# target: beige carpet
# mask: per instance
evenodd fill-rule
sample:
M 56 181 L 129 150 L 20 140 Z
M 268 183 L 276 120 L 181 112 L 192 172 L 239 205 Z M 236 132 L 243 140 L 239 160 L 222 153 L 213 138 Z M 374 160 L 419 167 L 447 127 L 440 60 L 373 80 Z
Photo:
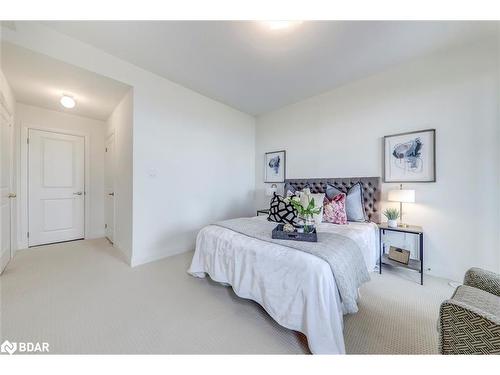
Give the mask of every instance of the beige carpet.
M 49 342 L 52 353 L 230 353 L 288 354 L 309 352 L 302 336 L 277 325 L 256 303 L 236 297 L 230 288 L 205 280 L 195 279 L 186 273 L 192 252 L 133 268 L 124 263 L 118 251 L 110 246 L 106 240 L 99 239 L 46 246 L 18 252 L 0 279 L 1 304 L 0 329 L 1 340 Z M 416 283 L 417 273 L 389 270 L 382 275 L 373 274 L 372 281 L 363 286 L 359 314 L 345 317 L 345 338 L 347 353 L 402 353 L 406 354 L 435 353 L 437 348 L 436 320 L 440 302 L 452 294 L 452 289 L 445 280 L 428 277 L 423 287 Z

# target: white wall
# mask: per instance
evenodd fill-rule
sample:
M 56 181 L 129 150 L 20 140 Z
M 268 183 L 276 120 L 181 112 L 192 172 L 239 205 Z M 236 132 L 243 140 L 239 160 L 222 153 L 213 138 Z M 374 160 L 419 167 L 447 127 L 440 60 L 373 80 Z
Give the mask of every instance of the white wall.
M 143 88 L 135 86 L 135 110 L 139 112 L 134 125 L 134 255 L 133 264 L 139 264 L 147 261 L 193 249 L 197 232 L 204 226 L 215 221 L 232 217 L 251 215 L 253 211 L 254 169 L 254 118 L 163 80 L 156 79 Z
M 7 109 L 12 113 L 10 114 L 14 114 L 15 108 L 15 98 L 11 88 L 2 70 L 0 68 L 0 91 L 3 95 L 5 99 L 7 107 L 9 107 Z
M 88 238 L 104 237 L 104 150 L 105 122 L 88 118 L 45 109 L 17 102 L 16 105 L 16 152 L 18 161 L 22 160 L 21 155 L 21 143 L 24 139 L 21 140 L 22 128 L 34 127 L 40 129 L 46 129 L 59 130 L 63 132 L 73 133 L 88 137 L 89 143 L 89 159 L 90 163 L 89 186 L 89 190 L 86 196 L 90 199 L 89 218 Z M 18 235 L 19 248 L 23 248 L 27 247 L 26 230 L 26 223 L 20 227 Z M 21 174 L 20 163 L 17 163 L 18 175 L 21 179 Z M 18 197 L 20 202 L 25 198 L 21 193 Z M 21 213 L 21 218 L 24 214 L 26 218 L 26 213 Z M 19 179 L 19 186 L 22 185 Z
M 196 231 L 203 226 L 220 219 L 252 214 L 255 168 L 254 160 L 255 121 L 252 117 L 112 56 L 91 46 L 61 34 L 38 23 L 25 22 L 18 25 L 16 31 L 5 29 L 2 37 L 10 42 L 125 83 L 133 87 L 133 265 L 192 249 L 194 247 Z
M 441 51 L 407 64 L 401 65 L 380 74 L 354 82 L 322 95 L 308 99 L 258 118 L 256 134 L 256 208 L 267 207 L 263 179 L 263 160 L 265 151 L 287 149 L 287 178 L 382 176 L 382 136 L 420 129 L 435 128 L 437 140 L 437 183 L 404 184 L 406 188 L 416 189 L 416 204 L 406 206 L 405 221 L 425 227 L 425 267 L 430 268 L 430 273 L 460 281 L 468 267 L 477 266 L 498 271 L 500 256 L 498 240 L 499 206 L 499 146 L 498 45 L 496 40 L 490 39 L 470 45 Z M 396 188 L 398 184 L 383 184 L 384 200 L 388 190 Z
M 115 141 L 114 155 L 115 159 L 114 182 L 114 190 L 115 218 L 114 246 L 120 249 L 124 254 L 130 264 L 132 257 L 132 223 L 133 217 L 132 196 L 133 162 L 132 158 L 133 152 L 133 90 L 130 90 L 117 106 L 106 122 L 106 139 L 114 133 Z

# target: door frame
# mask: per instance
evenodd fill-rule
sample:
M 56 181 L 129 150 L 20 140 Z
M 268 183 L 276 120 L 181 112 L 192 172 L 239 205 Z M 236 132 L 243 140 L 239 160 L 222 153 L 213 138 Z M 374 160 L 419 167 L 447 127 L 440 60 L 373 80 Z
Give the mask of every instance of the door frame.
M 84 137 L 84 188 L 85 192 L 84 217 L 84 239 L 89 238 L 90 222 L 90 144 L 90 137 L 87 133 L 79 131 L 48 127 L 44 127 L 28 124 L 21 125 L 20 150 L 20 165 L 21 169 L 20 174 L 20 221 L 19 244 L 19 248 L 24 249 L 29 248 L 29 241 L 27 235 L 29 228 L 28 182 L 29 170 L 28 147 L 27 138 L 28 140 L 29 130 L 34 130 Z
M 114 130 L 108 134 L 105 139 L 105 147 L 107 147 L 108 142 L 112 137 L 113 141 L 113 145 L 114 147 L 113 154 L 113 159 L 112 163 L 113 167 L 113 191 L 117 190 L 116 189 L 116 143 L 115 132 Z M 113 198 L 113 241 L 110 243 L 114 246 L 115 241 L 116 227 L 116 206 L 115 195 Z M 104 177 L 106 180 L 106 172 L 107 174 L 106 167 L 104 171 L 105 175 Z M 109 242 L 109 238 L 106 237 L 106 231 L 105 233 L 105 237 Z
M 8 123 L 11 130 L 9 136 L 10 149 L 9 162 L 10 166 L 9 187 L 9 192 L 14 192 L 13 188 L 14 186 L 15 167 L 14 163 L 15 151 L 14 143 L 15 133 L 14 116 L 9 109 L 7 105 L 7 102 L 2 91 L 0 89 L 0 105 L 8 116 Z M 16 226 L 14 223 L 15 219 L 14 210 L 14 206 L 12 198 L 9 199 L 10 233 L 10 258 L 9 263 L 13 258 L 17 249 L 16 232 L 15 234 Z M 0 269 L 0 273 L 4 272 Z

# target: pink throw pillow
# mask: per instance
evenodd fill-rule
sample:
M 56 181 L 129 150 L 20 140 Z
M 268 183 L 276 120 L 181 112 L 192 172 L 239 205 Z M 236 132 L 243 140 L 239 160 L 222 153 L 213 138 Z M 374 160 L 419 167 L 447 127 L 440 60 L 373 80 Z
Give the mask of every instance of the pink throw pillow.
M 346 194 L 342 193 L 339 193 L 330 200 L 326 197 L 324 198 L 323 215 L 323 221 L 336 224 L 347 224 L 347 218 L 345 206 Z

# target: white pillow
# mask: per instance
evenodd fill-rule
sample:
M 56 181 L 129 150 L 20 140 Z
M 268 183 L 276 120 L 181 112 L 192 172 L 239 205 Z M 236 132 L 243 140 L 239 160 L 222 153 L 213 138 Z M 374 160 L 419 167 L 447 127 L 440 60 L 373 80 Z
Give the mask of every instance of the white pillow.
M 304 195 L 308 197 L 308 199 L 314 198 L 315 206 L 316 207 L 320 207 L 320 212 L 317 214 L 313 215 L 313 219 L 316 225 L 319 225 L 323 220 L 323 206 L 325 195 L 324 193 L 318 193 L 314 194 L 310 193 L 310 190 L 306 188 L 301 192 L 300 192 L 299 196 L 300 196 L 302 200 Z
M 324 193 L 319 193 L 315 194 L 311 194 L 311 197 L 314 198 L 316 208 L 317 207 L 321 207 L 320 213 L 313 215 L 314 220 L 316 225 L 319 225 L 323 220 L 323 206 L 325 195 Z

